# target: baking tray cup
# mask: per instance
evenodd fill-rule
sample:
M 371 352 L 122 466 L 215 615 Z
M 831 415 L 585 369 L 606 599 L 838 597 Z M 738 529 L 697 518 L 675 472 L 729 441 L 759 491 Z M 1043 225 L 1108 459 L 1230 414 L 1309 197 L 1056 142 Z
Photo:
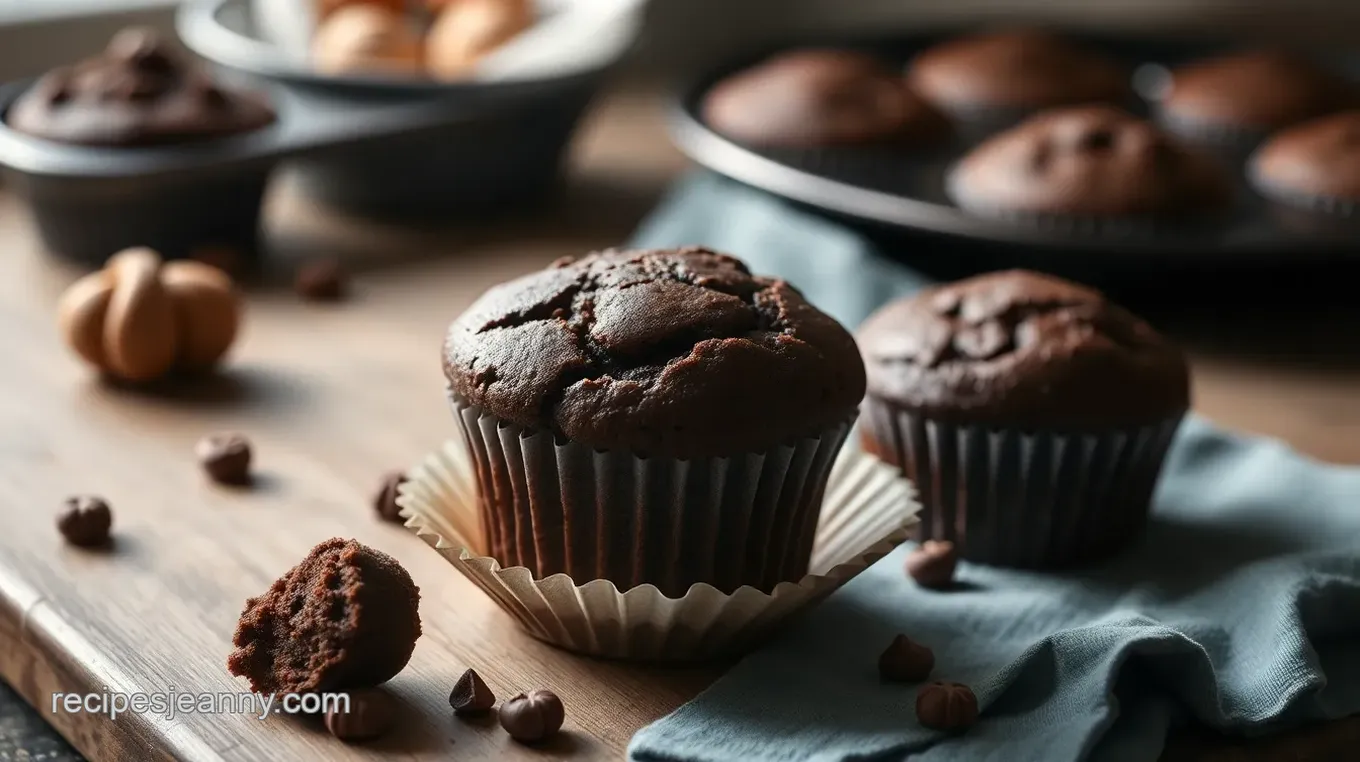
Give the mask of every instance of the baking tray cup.
M 971 134 L 936 152 L 895 152 L 872 148 L 832 148 L 812 150 L 774 150 L 746 146 L 724 137 L 703 123 L 700 106 L 705 93 L 719 80 L 781 51 L 802 47 L 845 47 L 871 52 L 889 65 L 905 67 L 917 52 L 934 43 L 978 30 L 957 28 L 871 39 L 810 39 L 789 43 L 732 61 L 698 78 L 681 90 L 670 113 L 672 139 L 697 163 L 728 177 L 875 230 L 932 234 L 1010 251 L 1013 261 L 1027 257 L 1046 267 L 1093 267 L 1092 254 L 1106 267 L 1152 262 L 1220 265 L 1349 255 L 1356 246 L 1299 226 L 1286 226 L 1269 213 L 1269 202 L 1251 189 L 1244 176 L 1240 158 L 1227 169 L 1237 186 L 1231 211 L 1220 219 L 1191 224 L 1158 226 L 1155 235 L 1148 235 L 1146 226 L 1116 222 L 1096 225 L 1036 225 L 1005 219 L 990 219 L 968 213 L 951 201 L 945 188 L 949 169 L 986 134 Z M 1146 116 L 1155 112 L 1156 82 L 1164 81 L 1167 70 L 1181 63 L 1252 45 L 1188 38 L 1093 34 L 1070 30 L 1062 34 L 1126 63 L 1140 101 L 1131 110 Z M 1337 70 L 1360 79 L 1360 60 L 1353 55 L 1318 55 Z
M 866 403 L 862 427 L 884 459 L 899 465 L 919 489 L 923 506 L 917 539 L 952 541 L 965 559 L 995 565 L 1028 568 L 1062 568 L 1098 561 L 1118 552 L 1142 532 L 1165 455 L 1184 416 L 1180 415 L 1145 426 L 1084 434 L 996 429 L 938 421 L 870 398 Z
M 819 601 L 906 540 L 919 509 L 912 486 L 897 470 L 855 448 L 843 448 L 832 469 L 819 516 L 809 573 L 796 582 L 781 582 L 768 594 L 746 585 L 727 595 L 707 584 L 695 584 L 681 597 L 667 597 L 653 585 L 640 585 L 623 593 L 609 580 L 577 581 L 562 573 L 537 580 L 525 567 L 505 568 L 485 554 L 474 467 L 464 441 L 449 441 L 411 470 L 398 498 L 407 526 L 496 602 L 532 636 L 568 650 L 591 655 L 639 661 L 696 661 L 733 655 L 759 642 L 795 613 Z

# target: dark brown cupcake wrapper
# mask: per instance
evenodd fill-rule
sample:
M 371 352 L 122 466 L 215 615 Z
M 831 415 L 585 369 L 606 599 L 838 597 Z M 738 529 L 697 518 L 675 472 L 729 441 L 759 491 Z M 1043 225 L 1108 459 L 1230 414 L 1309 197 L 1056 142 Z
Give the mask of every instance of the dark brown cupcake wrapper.
M 575 441 L 557 441 L 551 432 L 529 430 L 469 405 L 451 394 L 450 400 L 475 467 L 487 553 L 506 567 L 523 566 L 539 579 L 561 572 L 577 580 L 607 579 L 623 591 L 642 584 L 653 584 L 668 596 L 682 596 L 693 584 L 706 583 L 728 593 L 746 584 L 767 592 L 780 582 L 800 580 L 807 572 L 820 508 L 831 467 L 848 434 L 850 420 L 815 436 L 763 453 L 689 460 L 639 456 L 627 451 L 599 451 Z
M 1214 123 L 1182 117 L 1158 107 L 1153 113 L 1156 123 L 1183 144 L 1202 149 L 1232 164 L 1239 164 L 1244 159 L 1269 136 L 1269 131 L 1258 128 L 1230 124 Z
M 866 444 L 887 461 L 899 465 L 916 486 L 923 505 L 919 538 L 954 541 L 964 559 L 995 565 L 1028 568 L 1059 568 L 1100 560 L 1118 552 L 1144 528 L 1160 469 L 1183 414 L 1147 426 L 1092 434 L 1018 431 L 952 424 L 909 412 L 870 398 L 866 404 L 864 423 Z

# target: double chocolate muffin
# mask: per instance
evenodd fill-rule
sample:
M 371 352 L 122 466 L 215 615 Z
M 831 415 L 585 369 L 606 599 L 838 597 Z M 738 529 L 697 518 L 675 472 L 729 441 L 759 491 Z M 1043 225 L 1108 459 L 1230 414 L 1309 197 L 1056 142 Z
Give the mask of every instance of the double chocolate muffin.
M 949 136 L 950 128 L 942 114 L 918 96 L 901 76 L 870 56 L 852 51 L 811 49 L 782 54 L 718 83 L 706 96 L 702 108 L 703 118 L 713 129 L 732 139 L 752 146 L 808 148 L 831 146 L 883 144 L 902 146 L 929 145 Z
M 1144 322 L 1090 289 L 1032 272 L 1014 271 L 990 274 L 926 290 L 881 308 L 864 323 L 857 335 L 867 367 L 868 393 L 861 436 L 866 449 L 902 469 L 917 484 L 923 503 L 921 538 L 954 541 L 965 558 L 996 564 L 1038 567 L 1060 566 L 1101 558 L 1122 547 L 1143 524 L 1165 451 L 1190 402 L 1189 369 L 1183 354 Z
M 784 281 L 753 276 L 740 260 L 701 248 L 607 252 L 557 262 L 548 269 L 493 288 L 451 325 L 444 348 L 444 367 L 453 404 L 477 469 L 486 550 L 505 566 L 526 566 L 538 577 L 564 572 L 580 583 L 604 577 L 623 590 L 647 582 L 676 597 L 698 582 L 729 592 L 745 584 L 765 590 L 805 575 L 825 482 L 865 389 L 863 366 L 852 336 Z
M 1222 209 L 1230 199 L 1230 185 L 1221 168 L 1211 160 L 1176 143 L 1150 123 L 1113 107 L 1087 106 L 1046 111 L 979 145 L 954 167 L 947 180 L 950 197 L 963 208 L 981 214 L 1017 218 L 1078 219 L 1105 218 L 1165 219 L 1194 217 Z
M 953 115 L 964 118 L 984 116 L 1019 116 L 1036 109 L 1071 104 L 1093 103 L 1126 104 L 1132 97 L 1129 73 L 1122 65 L 1053 33 L 1030 29 L 996 31 L 947 41 L 920 52 L 910 64 L 907 74 L 910 82 L 922 96 Z
M 7 123 L 16 131 L 55 142 L 99 146 L 153 146 L 206 140 L 256 130 L 273 122 L 276 116 L 265 100 L 252 93 L 230 89 L 184 59 L 178 52 L 147 29 L 129 29 L 115 36 L 102 55 L 49 72 L 11 106 Z
M 1189 64 L 1174 70 L 1159 104 L 1159 117 L 1171 130 L 1194 139 L 1222 142 L 1254 143 L 1274 130 L 1360 104 L 1354 84 L 1301 56 L 1279 51 L 1256 51 L 1229 55 Z
M 1360 200 L 1360 111 L 1348 111 L 1301 124 L 1277 133 L 1255 153 L 1248 165 L 1248 175 L 1254 187 L 1265 196 L 1284 204 L 1329 215 L 1351 216 Z

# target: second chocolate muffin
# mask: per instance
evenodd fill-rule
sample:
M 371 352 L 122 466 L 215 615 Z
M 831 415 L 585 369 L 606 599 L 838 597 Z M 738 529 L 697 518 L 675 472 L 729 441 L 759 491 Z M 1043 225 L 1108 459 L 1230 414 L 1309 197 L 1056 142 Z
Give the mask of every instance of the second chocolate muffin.
M 539 577 L 565 572 L 578 583 L 604 577 L 623 589 L 650 582 L 674 597 L 703 581 L 727 593 L 745 584 L 765 590 L 805 575 L 826 479 L 865 389 L 863 364 L 851 335 L 783 281 L 753 276 L 739 260 L 703 248 L 653 251 L 607 251 L 568 261 L 490 290 L 450 327 L 443 356 L 450 394 L 477 471 L 487 551 L 505 566 L 524 565 Z
M 862 436 L 865 448 L 901 468 L 917 485 L 923 504 L 921 538 L 954 541 L 965 558 L 996 564 L 1037 567 L 1060 566 L 1102 558 L 1123 546 L 1143 525 L 1164 454 L 1190 400 L 1189 373 L 1183 354 L 1145 323 L 1090 289 L 1036 273 L 1016 271 L 990 274 L 931 289 L 885 306 L 867 320 L 857 335 L 867 364 L 868 388 Z

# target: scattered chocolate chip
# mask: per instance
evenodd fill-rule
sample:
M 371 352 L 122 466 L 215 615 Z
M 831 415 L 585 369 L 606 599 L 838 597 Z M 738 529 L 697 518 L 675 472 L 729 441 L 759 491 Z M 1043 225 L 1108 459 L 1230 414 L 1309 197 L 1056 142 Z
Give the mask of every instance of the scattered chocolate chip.
M 499 720 L 501 725 L 510 736 L 519 743 L 534 744 L 547 739 L 560 730 L 565 718 L 564 707 L 559 698 L 548 690 L 535 690 L 527 693 L 522 693 L 504 702 L 499 709 Z
M 907 574 L 923 587 L 935 589 L 945 589 L 952 585 L 958 559 L 956 551 L 952 542 L 927 540 L 909 553 L 905 565 Z
M 954 731 L 966 729 L 977 722 L 979 711 L 976 697 L 971 688 L 960 683 L 942 682 L 932 682 L 922 687 L 918 693 L 916 703 L 916 713 L 919 721 L 923 726 L 937 730 Z
M 449 696 L 449 702 L 455 713 L 459 715 L 470 715 L 486 713 L 494 707 L 495 697 L 491 690 L 474 670 L 468 668 L 456 683 Z
M 317 260 L 303 265 L 296 271 L 294 284 L 297 294 L 306 301 L 337 301 L 345 296 L 348 284 L 348 278 L 343 268 L 333 260 Z
M 382 736 L 393 726 L 396 714 L 393 699 L 380 688 L 348 692 L 348 707 L 342 701 L 328 709 L 325 716 L 325 725 L 332 735 L 343 741 L 350 742 L 369 740 Z
M 397 503 L 398 491 L 400 486 L 408 480 L 402 472 L 394 471 L 385 475 L 373 500 L 373 505 L 376 512 L 382 519 L 390 522 L 399 523 L 403 522 L 400 512 L 401 508 Z
M 76 496 L 67 499 L 57 521 L 58 530 L 68 542 L 76 546 L 87 548 L 103 546 L 109 543 L 112 518 L 110 507 L 103 499 L 93 496 Z
M 250 470 L 252 455 L 250 444 L 244 437 L 238 434 L 218 434 L 206 437 L 198 442 L 195 452 L 204 470 L 212 480 L 221 484 L 242 485 L 250 483 Z
M 917 683 L 925 680 L 934 668 L 935 660 L 933 652 L 927 647 L 913 641 L 905 635 L 899 633 L 880 656 L 878 664 L 881 679 L 892 682 Z

